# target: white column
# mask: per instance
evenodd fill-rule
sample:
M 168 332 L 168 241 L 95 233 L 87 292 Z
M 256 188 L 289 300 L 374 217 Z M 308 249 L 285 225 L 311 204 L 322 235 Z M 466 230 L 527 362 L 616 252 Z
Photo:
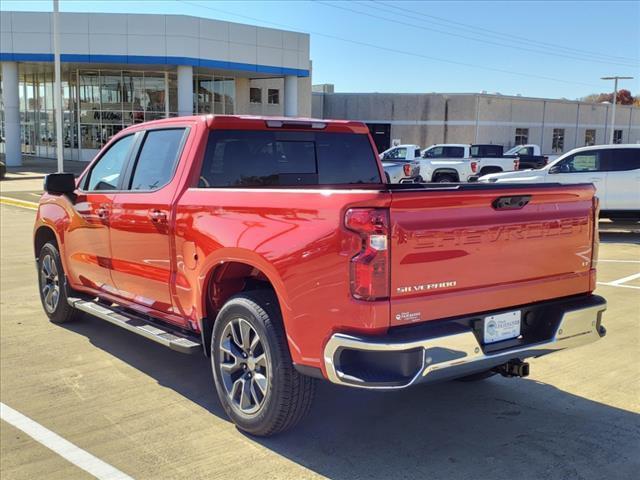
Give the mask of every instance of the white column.
M 21 149 L 20 120 L 19 103 L 19 91 L 18 64 L 15 62 L 2 62 L 3 102 L 4 106 L 5 134 L 5 144 L 6 162 L 7 166 L 22 166 Z
M 285 76 L 284 89 L 284 116 L 298 116 L 298 80 L 297 76 Z
M 178 114 L 181 116 L 186 116 L 193 115 L 193 70 L 192 66 L 177 66 L 177 79 L 178 101 Z

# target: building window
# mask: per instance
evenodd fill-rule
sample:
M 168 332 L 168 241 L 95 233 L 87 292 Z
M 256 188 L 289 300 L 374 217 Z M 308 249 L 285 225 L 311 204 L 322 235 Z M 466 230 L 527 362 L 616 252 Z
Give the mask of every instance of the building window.
M 594 129 L 587 129 L 585 132 L 585 146 L 590 146 L 595 145 L 596 141 L 596 130 Z
M 262 103 L 262 92 L 261 88 L 250 87 L 250 103 L 255 103 L 257 104 Z
M 562 152 L 564 149 L 564 145 L 565 129 L 553 129 L 552 146 L 552 150 L 555 152 Z
M 613 142 L 615 144 L 620 144 L 622 143 L 623 135 L 623 131 L 619 129 L 615 130 L 614 129 Z
M 274 104 L 276 105 L 280 103 L 279 100 L 279 90 L 277 89 L 268 89 L 268 103 L 270 104 Z
M 529 132 L 529 128 L 516 128 L 515 131 L 515 145 L 523 145 L 528 143 Z

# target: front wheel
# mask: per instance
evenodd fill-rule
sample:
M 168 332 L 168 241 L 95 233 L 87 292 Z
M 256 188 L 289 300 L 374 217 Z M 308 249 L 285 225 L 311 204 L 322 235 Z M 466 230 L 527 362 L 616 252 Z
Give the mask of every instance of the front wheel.
M 56 323 L 66 323 L 77 319 L 81 316 L 81 312 L 70 306 L 67 301 L 67 288 L 65 275 L 57 246 L 53 243 L 49 242 L 44 245 L 41 250 L 38 259 L 39 292 L 41 301 L 44 309 L 51 322 Z
M 219 312 L 213 328 L 211 344 L 211 359 L 215 386 L 222 405 L 228 415 L 240 429 L 257 436 L 269 436 L 291 428 L 300 421 L 310 408 L 315 388 L 315 379 L 300 374 L 295 370 L 289 353 L 279 308 L 275 295 L 271 291 L 261 290 L 242 293 L 229 299 Z

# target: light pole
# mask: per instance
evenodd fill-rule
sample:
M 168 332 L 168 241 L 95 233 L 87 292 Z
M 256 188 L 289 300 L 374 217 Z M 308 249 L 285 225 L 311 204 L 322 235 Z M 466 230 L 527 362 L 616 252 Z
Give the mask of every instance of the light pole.
M 635 77 L 615 76 L 611 76 L 607 77 L 601 77 L 601 80 L 614 80 L 614 85 L 613 104 L 611 120 L 611 126 L 609 134 L 609 144 L 613 144 L 614 138 L 615 119 L 616 111 L 617 98 L 618 84 L 618 80 L 633 79 Z
M 60 44 L 59 31 L 59 4 L 58 0 L 53 0 L 53 21 L 54 65 L 55 76 L 54 81 L 54 103 L 55 113 L 56 135 L 56 144 L 57 164 L 58 172 L 63 172 L 63 154 L 64 150 L 63 141 L 63 122 L 61 90 Z

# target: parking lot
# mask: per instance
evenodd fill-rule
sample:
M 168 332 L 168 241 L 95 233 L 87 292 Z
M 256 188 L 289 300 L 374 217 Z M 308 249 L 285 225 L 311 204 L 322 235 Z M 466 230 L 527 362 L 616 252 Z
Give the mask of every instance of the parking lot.
M 136 479 L 205 478 L 412 478 L 441 479 L 558 478 L 569 479 L 636 478 L 640 463 L 640 235 L 626 227 L 602 223 L 598 294 L 605 296 L 609 304 L 604 323 L 608 330 L 606 338 L 592 345 L 531 361 L 531 377 L 519 380 L 496 377 L 477 383 L 449 382 L 391 393 L 376 393 L 321 384 L 311 413 L 294 431 L 269 439 L 256 439 L 240 433 L 225 416 L 215 394 L 208 362 L 205 357 L 180 355 L 94 318 L 62 326 L 49 324 L 38 299 L 30 235 L 35 213 L 28 203 L 36 201 L 41 179 L 2 181 L 1 232 L 1 320 L 0 371 L 2 403 L 92 455 L 114 470 Z M 8 479 L 52 479 L 91 478 L 86 472 L 3 420 L 1 426 L 1 477 Z

